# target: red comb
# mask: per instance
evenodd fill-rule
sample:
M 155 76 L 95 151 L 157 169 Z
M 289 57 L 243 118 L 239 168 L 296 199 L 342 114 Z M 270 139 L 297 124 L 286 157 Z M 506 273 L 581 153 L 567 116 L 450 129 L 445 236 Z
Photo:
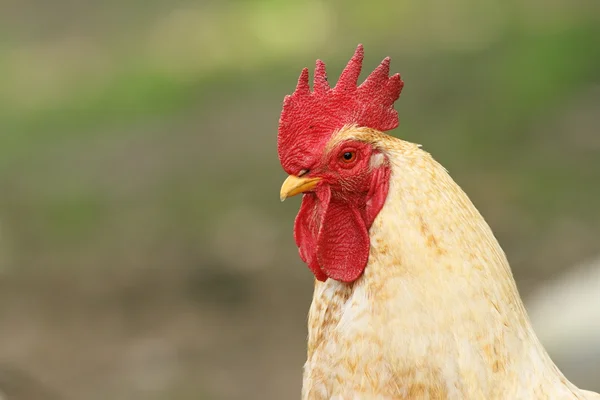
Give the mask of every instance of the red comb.
M 300 170 L 310 168 L 320 155 L 321 149 L 335 131 L 350 123 L 383 131 L 391 130 L 398 126 L 398 115 L 392 106 L 399 97 L 404 83 L 398 74 L 389 77 L 389 57 L 384 59 L 381 63 L 358 88 L 357 81 L 361 71 L 364 54 L 363 46 L 359 44 L 353 56 L 343 71 L 335 87 L 330 89 L 327 79 L 325 65 L 321 60 L 316 60 L 313 88 L 313 93 L 309 90 L 308 69 L 302 69 L 296 89 L 293 94 L 285 97 L 279 123 L 278 142 L 278 154 L 283 167 L 289 174 L 298 174 Z

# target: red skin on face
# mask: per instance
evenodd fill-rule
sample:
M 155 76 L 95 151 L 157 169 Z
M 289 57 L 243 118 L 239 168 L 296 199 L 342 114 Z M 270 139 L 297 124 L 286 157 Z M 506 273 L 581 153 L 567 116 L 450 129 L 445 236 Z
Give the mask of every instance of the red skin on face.
M 396 128 L 398 124 L 398 114 L 393 106 L 403 89 L 403 82 L 398 73 L 389 77 L 390 59 L 386 57 L 361 85 L 357 85 L 364 55 L 363 46 L 359 45 L 340 77 L 335 87 L 329 86 L 324 62 L 318 60 L 315 67 L 313 91 L 310 90 L 308 69 L 302 70 L 294 93 L 285 97 L 278 130 L 278 154 L 282 167 L 288 174 L 298 176 L 309 170 L 306 176 L 323 178 L 312 192 L 304 194 L 301 208 L 295 222 L 294 235 L 301 257 L 308 265 L 318 280 L 325 281 L 328 277 L 349 283 L 361 276 L 368 261 L 370 243 L 368 231 L 384 203 L 388 192 L 390 171 L 389 166 L 385 162 L 375 167 L 370 166 L 371 156 L 377 152 L 370 144 L 359 142 L 344 142 L 322 159 L 326 146 L 336 131 L 349 126 L 365 127 L 383 132 Z M 346 162 L 342 159 L 345 152 L 354 152 L 355 156 Z
M 345 282 L 352 282 L 361 276 L 367 264 L 370 246 L 369 229 L 385 202 L 389 186 L 390 168 L 385 162 L 374 168 L 370 166 L 371 157 L 377 152 L 371 145 L 362 142 L 348 141 L 342 143 L 331 151 L 328 158 L 313 167 L 306 176 L 323 178 L 315 190 L 304 194 L 301 207 L 295 221 L 294 236 L 299 249 L 300 256 L 307 264 L 318 280 L 323 281 L 329 278 Z M 353 154 L 352 160 L 348 162 L 343 156 L 347 153 Z

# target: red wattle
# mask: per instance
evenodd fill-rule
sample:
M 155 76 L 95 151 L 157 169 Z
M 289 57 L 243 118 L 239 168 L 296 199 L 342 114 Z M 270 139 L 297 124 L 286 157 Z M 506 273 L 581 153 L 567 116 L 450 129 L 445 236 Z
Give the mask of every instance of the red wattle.
M 385 166 L 375 169 L 369 183 L 370 190 L 365 194 L 361 194 L 355 199 L 333 197 L 330 186 L 326 184 L 320 185 L 315 192 L 304 193 L 301 206 L 295 221 L 294 236 L 301 258 L 308 266 L 318 281 L 324 281 L 328 278 L 350 283 L 360 277 L 364 270 L 368 261 L 370 242 L 368 231 L 385 202 L 388 193 L 390 172 L 389 167 Z
M 303 195 L 300 210 L 295 220 L 294 231 L 294 238 L 298 247 L 300 257 L 308 266 L 318 280 L 325 281 L 327 276 L 320 267 L 316 256 L 317 240 L 317 236 L 320 224 L 319 202 L 315 193 L 307 193 Z
M 363 272 L 368 260 L 370 243 L 367 229 L 359 211 L 354 204 L 338 200 L 331 200 L 330 188 L 327 188 L 327 196 L 324 196 L 326 201 L 320 229 L 317 238 L 317 257 L 319 264 L 327 276 L 338 281 L 351 282 L 357 279 Z

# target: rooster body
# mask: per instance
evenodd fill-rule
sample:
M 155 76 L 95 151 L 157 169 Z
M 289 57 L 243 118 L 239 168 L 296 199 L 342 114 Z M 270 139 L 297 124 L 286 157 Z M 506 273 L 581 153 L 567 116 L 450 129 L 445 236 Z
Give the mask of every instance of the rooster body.
M 416 145 L 368 129 L 350 128 L 339 132 L 333 140 L 358 140 L 368 142 L 385 152 L 392 170 L 387 201 L 370 229 L 371 247 L 368 264 L 362 277 L 350 284 L 331 280 L 316 283 L 309 315 L 308 359 L 305 365 L 303 399 L 591 399 L 600 397 L 580 391 L 565 378 L 552 362 L 532 330 L 505 256 L 489 227 L 465 194 L 440 165 Z
M 387 79 L 389 58 L 358 88 L 357 95 L 363 101 L 370 94 L 384 105 L 370 111 L 379 113 L 377 119 L 362 115 L 371 103 L 352 103 L 348 98 L 347 77 L 362 59 L 362 47 L 358 48 L 335 89 L 323 90 L 324 66 L 318 62 L 315 77 L 315 95 L 307 94 L 306 71 L 301 76 L 295 94 L 286 100 L 280 122 L 279 151 L 282 164 L 290 176 L 282 186 L 281 199 L 304 192 L 302 206 L 295 223 L 295 237 L 301 257 L 317 277 L 309 316 L 308 355 L 304 370 L 302 398 L 306 400 L 405 399 L 600 399 L 599 395 L 578 389 L 565 378 L 551 360 L 533 331 L 504 253 L 487 224 L 466 195 L 437 162 L 417 145 L 398 139 L 381 132 L 394 127 L 391 106 L 400 93 L 402 82 L 397 75 Z M 324 109 L 329 115 L 312 117 L 305 109 L 294 104 L 322 99 L 326 95 L 333 97 Z M 329 121 L 336 100 L 340 105 L 344 119 Z M 302 144 L 299 132 L 310 137 L 309 144 Z M 309 122 L 309 130 L 303 129 L 299 122 Z M 381 86 L 373 90 L 373 80 Z M 360 91 L 365 87 L 374 92 Z

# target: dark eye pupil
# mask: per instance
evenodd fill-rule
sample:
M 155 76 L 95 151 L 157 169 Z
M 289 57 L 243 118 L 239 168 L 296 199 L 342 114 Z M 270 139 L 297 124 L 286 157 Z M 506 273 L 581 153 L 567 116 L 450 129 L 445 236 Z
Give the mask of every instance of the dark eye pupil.
M 343 154 L 343 158 L 346 160 L 351 160 L 353 158 L 353 154 L 350 152 L 346 152 Z

